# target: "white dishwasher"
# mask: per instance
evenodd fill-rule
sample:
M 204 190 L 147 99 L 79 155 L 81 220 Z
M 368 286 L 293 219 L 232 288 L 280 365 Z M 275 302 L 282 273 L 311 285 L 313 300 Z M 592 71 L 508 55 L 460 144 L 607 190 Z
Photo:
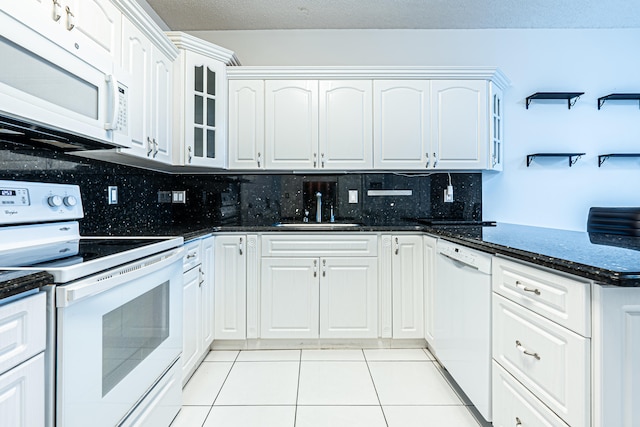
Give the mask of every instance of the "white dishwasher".
M 491 421 L 491 303 L 491 255 L 440 239 L 437 244 L 436 277 L 434 288 L 434 340 L 432 344 L 435 355 L 487 421 Z

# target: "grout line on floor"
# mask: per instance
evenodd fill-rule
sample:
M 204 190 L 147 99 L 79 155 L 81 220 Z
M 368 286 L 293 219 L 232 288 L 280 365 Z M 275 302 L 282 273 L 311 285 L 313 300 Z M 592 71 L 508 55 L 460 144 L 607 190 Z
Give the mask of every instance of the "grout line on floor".
M 299 353 L 299 358 L 298 362 L 299 364 L 298 373 L 297 384 L 296 397 L 294 413 L 294 420 L 293 427 L 295 427 L 297 422 L 298 401 L 299 397 L 300 385 L 301 374 L 302 358 L 302 350 L 300 350 Z
M 365 360 L 365 363 L 371 379 L 378 401 L 379 407 L 383 415 L 383 418 L 386 426 L 388 427 L 388 423 L 386 415 L 380 399 L 376 385 L 372 374 L 370 369 L 369 362 L 366 357 L 366 355 L 364 351 L 364 349 L 362 349 L 363 356 Z

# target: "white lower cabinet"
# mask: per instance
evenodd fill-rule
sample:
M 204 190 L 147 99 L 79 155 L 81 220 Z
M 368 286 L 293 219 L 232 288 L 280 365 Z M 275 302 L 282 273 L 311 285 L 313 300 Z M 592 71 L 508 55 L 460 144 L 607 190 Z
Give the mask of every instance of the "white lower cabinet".
M 213 309 L 213 286 L 214 236 L 190 242 L 185 245 L 186 251 L 184 262 L 183 289 L 183 349 L 181 357 L 182 363 L 182 381 L 184 386 L 188 380 L 207 353 L 213 341 L 214 314 Z
M 566 423 L 547 407 L 512 376 L 497 363 L 493 362 L 492 370 L 493 380 L 493 418 L 492 422 L 494 427 L 523 427 L 527 426 L 546 427 L 569 427 Z
M 268 235 L 263 238 L 262 246 L 263 250 L 260 298 L 260 337 L 297 339 L 330 338 L 364 339 L 378 337 L 378 273 L 376 236 L 352 236 L 338 235 L 334 237 L 317 235 L 307 236 L 299 235 Z
M 45 385 L 44 354 L 41 353 L 0 376 L 0 426 L 30 427 L 43 426 L 45 419 Z
M 421 235 L 397 235 L 391 237 L 391 252 L 392 296 L 392 333 L 394 339 L 419 339 L 424 338 L 424 276 L 423 241 Z
M 493 371 L 493 409 L 494 425 L 518 425 L 514 417 L 516 408 L 525 415 L 520 420 L 521 425 L 554 425 L 591 426 L 592 391 L 591 376 L 592 366 L 591 355 L 592 351 L 589 302 L 591 298 L 588 283 L 565 275 L 499 257 L 495 257 L 493 264 L 493 363 L 503 369 Z M 539 403 L 530 406 L 524 405 L 524 401 Z M 606 422 L 603 426 L 620 424 Z M 519 396 L 505 397 L 500 393 Z M 556 417 L 549 416 L 549 412 L 554 413 Z M 519 388 L 508 385 L 516 384 Z

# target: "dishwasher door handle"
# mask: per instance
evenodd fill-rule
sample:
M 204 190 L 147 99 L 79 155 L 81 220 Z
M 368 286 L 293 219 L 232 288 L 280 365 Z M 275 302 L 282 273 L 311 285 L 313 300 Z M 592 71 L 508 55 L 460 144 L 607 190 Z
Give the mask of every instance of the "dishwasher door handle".
M 479 269 L 477 266 L 469 264 L 456 258 L 444 253 L 440 252 L 439 254 L 449 259 L 462 266 L 468 267 L 476 270 L 480 270 Z

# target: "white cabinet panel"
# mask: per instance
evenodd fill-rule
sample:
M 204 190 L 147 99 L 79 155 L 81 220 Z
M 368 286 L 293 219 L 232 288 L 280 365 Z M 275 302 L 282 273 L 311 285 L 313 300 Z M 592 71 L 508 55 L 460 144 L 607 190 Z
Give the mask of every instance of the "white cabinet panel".
M 635 288 L 602 286 L 595 284 L 593 288 L 593 397 L 593 426 L 598 427 L 618 426 L 623 427 L 634 427 L 640 425 L 640 350 L 640 288 Z
M 215 314 L 214 331 L 214 339 L 246 339 L 246 280 L 247 274 L 246 235 L 220 235 L 215 237 L 215 251 L 214 274 L 215 278 L 214 289 L 214 310 Z
M 43 292 L 38 294 L 18 300 L 0 307 L 0 373 L 7 371 L 19 363 L 45 350 L 46 316 L 46 297 Z
M 423 245 L 422 236 L 404 236 L 393 236 L 392 274 L 393 300 L 393 338 L 424 338 L 424 300 L 423 291 L 424 287 L 423 252 Z
M 264 159 L 265 153 L 265 115 L 264 106 L 265 100 L 263 80 L 229 80 L 229 87 L 229 169 L 265 169 Z
M 183 306 L 182 310 L 183 314 L 183 342 L 181 358 L 182 364 L 182 382 L 185 384 L 194 370 L 199 358 L 199 348 L 198 344 L 200 339 L 200 320 L 201 314 L 199 308 L 199 270 L 196 266 L 183 275 Z
M 493 384 L 493 427 L 505 427 L 522 426 L 557 427 L 568 427 L 568 425 L 563 421 L 498 364 L 494 362 L 492 368 Z
M 314 169 L 318 167 L 319 158 L 318 147 L 318 81 L 292 80 L 275 80 L 265 82 L 265 140 L 266 156 L 265 163 L 267 169 Z
M 200 288 L 199 303 L 201 328 L 200 341 L 200 347 L 205 353 L 213 341 L 214 337 L 214 241 L 214 237 L 210 237 L 202 240 L 201 245 L 201 256 L 200 279 L 199 284 Z
M 261 289 L 261 338 L 318 338 L 319 309 L 319 260 L 315 258 L 264 258 L 262 262 Z
M 431 84 L 431 112 L 433 167 L 441 169 L 483 169 L 487 167 L 488 135 L 488 109 L 487 90 L 488 82 L 479 80 L 433 80 Z
M 574 333 L 494 293 L 493 300 L 493 358 L 551 409 L 570 425 L 583 426 L 590 426 L 590 340 Z
M 496 257 L 493 266 L 493 290 L 507 298 L 543 316 L 584 336 L 591 336 L 590 286 L 588 282 L 565 277 L 531 266 Z
M 39 427 L 45 425 L 45 386 L 44 353 L 41 353 L 0 376 L 0 425 L 10 427 Z
M 436 278 L 435 273 L 436 245 L 437 239 L 429 236 L 423 236 L 424 244 L 424 307 L 425 329 L 425 339 L 430 346 L 434 346 L 435 336 L 435 325 L 434 321 L 435 309 L 435 282 Z
M 429 95 L 429 81 L 424 80 L 416 81 L 403 81 L 386 80 L 382 81 L 374 81 L 374 96 L 373 103 L 374 125 L 374 169 L 424 169 L 429 167 L 430 154 Z
M 377 338 L 378 334 L 377 321 L 378 286 L 377 273 L 377 259 L 361 257 L 353 258 L 322 258 L 320 268 L 321 273 L 320 282 L 320 338 Z
M 372 82 L 368 80 L 359 81 L 355 80 L 343 81 L 326 80 L 319 82 L 319 167 L 323 169 L 372 169 Z
M 323 256 L 358 256 L 362 257 L 371 256 L 377 256 L 377 236 L 360 233 L 354 234 L 334 233 L 330 235 L 315 233 L 317 234 L 306 234 L 298 233 L 290 234 L 278 233 L 276 234 L 264 234 L 262 240 L 262 256 L 308 256 L 312 257 Z
M 151 119 L 150 132 L 152 144 L 152 150 L 151 157 L 155 160 L 165 163 L 171 163 L 172 143 L 172 132 L 173 84 L 172 78 L 173 74 L 173 61 L 165 55 L 158 49 L 154 47 L 152 51 L 151 76 L 151 81 L 152 85 L 151 92 L 152 96 L 151 101 Z

